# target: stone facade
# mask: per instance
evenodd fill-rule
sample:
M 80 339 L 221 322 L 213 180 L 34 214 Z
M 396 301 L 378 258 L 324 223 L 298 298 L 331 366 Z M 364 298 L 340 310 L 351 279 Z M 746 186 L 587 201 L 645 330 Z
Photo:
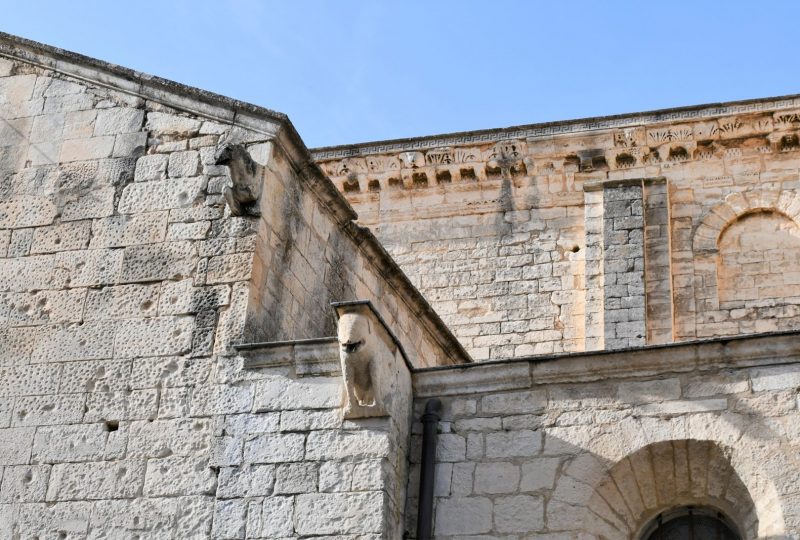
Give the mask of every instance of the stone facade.
M 794 265 L 773 258 L 797 258 L 796 235 L 800 109 L 798 97 L 776 99 L 553 124 L 319 149 L 313 154 L 359 213 L 361 222 L 371 228 L 477 361 L 556 352 L 576 352 L 798 328 Z M 742 248 L 733 235 L 749 221 L 762 230 L 781 230 L 768 247 L 741 257 L 751 267 L 741 276 L 725 250 Z
M 0 35 L 0 539 L 318 538 L 348 540 L 415 538 L 420 478 L 420 415 L 431 397 L 444 401 L 436 452 L 433 534 L 443 540 L 637 538 L 658 515 L 690 504 L 723 513 L 742 538 L 800 538 L 798 283 L 800 191 L 800 101 L 798 97 L 308 151 L 285 115 L 11 36 Z

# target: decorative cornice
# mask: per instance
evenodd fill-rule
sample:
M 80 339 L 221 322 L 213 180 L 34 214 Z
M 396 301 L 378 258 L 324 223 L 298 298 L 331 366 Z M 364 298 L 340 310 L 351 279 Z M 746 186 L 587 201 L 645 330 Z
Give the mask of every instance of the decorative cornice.
M 310 150 L 314 159 L 319 161 L 402 151 L 408 151 L 451 146 L 493 143 L 511 139 L 530 139 L 543 138 L 559 135 L 610 129 L 635 127 L 643 125 L 709 118 L 774 110 L 790 109 L 800 107 L 800 94 L 712 104 L 706 104 L 616 115 L 540 123 L 503 128 L 469 131 L 418 137 L 315 148 Z

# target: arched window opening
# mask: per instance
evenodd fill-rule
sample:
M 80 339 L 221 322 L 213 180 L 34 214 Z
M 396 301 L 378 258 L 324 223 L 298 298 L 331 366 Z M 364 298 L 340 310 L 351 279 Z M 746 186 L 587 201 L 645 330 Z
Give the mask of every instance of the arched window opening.
M 741 536 L 736 531 L 735 525 L 722 513 L 714 509 L 688 506 L 661 513 L 648 525 L 641 536 L 642 540 L 741 540 Z

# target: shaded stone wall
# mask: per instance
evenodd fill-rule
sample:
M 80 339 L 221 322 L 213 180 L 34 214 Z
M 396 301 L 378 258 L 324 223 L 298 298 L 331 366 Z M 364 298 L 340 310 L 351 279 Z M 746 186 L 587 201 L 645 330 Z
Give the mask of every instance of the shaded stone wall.
M 417 418 L 429 397 L 440 397 L 445 405 L 437 449 L 435 537 L 440 539 L 501 538 L 633 538 L 661 512 L 686 505 L 714 507 L 731 518 L 744 538 L 793 538 L 800 534 L 800 503 L 796 457 L 798 420 L 796 345 L 792 336 L 650 349 L 634 353 L 577 356 L 536 362 L 522 361 L 416 373 L 414 377 Z M 415 424 L 407 531 L 413 538 L 418 474 L 420 424 Z
M 795 298 L 763 286 L 749 304 L 732 311 L 718 299 L 716 250 L 723 229 L 750 211 L 772 211 L 797 221 L 798 141 L 800 99 L 793 97 L 550 124 L 319 149 L 313 155 L 360 214 L 476 359 L 483 360 L 543 353 L 663 343 L 754 331 L 754 327 L 776 329 L 797 328 Z M 612 279 L 603 273 L 604 253 L 598 243 L 603 229 L 597 219 L 615 219 L 613 206 L 600 209 L 585 190 L 629 181 L 643 185 L 644 214 L 630 234 L 645 241 L 639 267 L 623 271 L 623 279 L 639 281 L 644 271 L 641 300 L 625 308 L 610 307 L 596 295 L 606 295 L 599 283 Z M 633 245 L 629 237 L 612 254 Z M 776 286 L 793 285 L 774 275 Z M 797 248 L 787 245 L 791 260 Z M 619 309 L 646 311 L 633 314 Z

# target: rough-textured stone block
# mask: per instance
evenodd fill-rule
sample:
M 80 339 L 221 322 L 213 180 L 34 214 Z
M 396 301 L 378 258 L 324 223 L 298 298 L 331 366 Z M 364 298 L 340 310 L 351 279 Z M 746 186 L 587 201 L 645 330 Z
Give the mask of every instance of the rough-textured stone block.
M 306 435 L 298 434 L 265 434 L 250 437 L 245 443 L 244 450 L 244 462 L 249 463 L 274 463 L 303 461 Z
M 50 471 L 50 465 L 19 465 L 6 467 L 3 472 L 2 483 L 0 487 L 0 503 L 27 502 L 44 502 Z
M 44 427 L 37 429 L 33 440 L 31 460 L 36 463 L 53 463 L 95 461 L 103 458 L 107 439 L 109 434 L 108 427 L 102 423 L 95 423 Z
M 182 419 L 145 421 L 135 421 L 130 424 L 128 447 L 128 457 L 159 458 L 174 456 L 205 456 L 211 446 L 212 434 L 211 420 L 200 418 L 195 419 L 183 418 Z
M 46 496 L 46 501 L 65 501 L 74 500 L 132 498 L 141 492 L 141 488 L 144 477 L 145 465 L 143 461 L 135 460 L 58 464 L 53 466 Z
M 196 201 L 202 198 L 206 180 L 202 177 L 194 178 L 176 178 L 160 181 L 138 182 L 129 185 L 124 188 L 118 205 L 119 212 L 123 214 L 136 214 L 190 206 Z
M 199 154 L 197 151 L 185 151 L 183 152 L 174 152 L 169 155 L 168 169 L 167 170 L 169 176 L 173 178 L 188 177 L 192 177 L 198 174 L 200 165 Z
M 384 526 L 381 518 L 384 504 L 382 492 L 370 492 L 366 493 L 305 494 L 295 497 L 295 529 L 298 534 L 353 534 L 376 533 L 382 532 Z
M 261 501 L 251 502 L 248 508 L 247 525 L 247 538 L 270 538 L 291 537 L 294 530 L 294 502 L 292 497 L 266 497 Z
M 496 463 L 481 463 L 477 464 L 475 471 L 474 489 L 476 494 L 487 494 L 514 493 L 518 490 L 520 475 L 519 466 L 509 463 L 498 462 Z
M 91 323 L 48 326 L 34 346 L 31 359 L 32 363 L 43 362 L 54 362 L 108 358 L 112 355 L 114 344 L 114 333 L 116 329 L 114 323 L 108 322 L 95 322 Z
M 190 242 L 169 242 L 166 243 L 128 247 L 124 249 L 124 257 L 119 275 L 119 282 L 126 283 L 156 281 L 171 279 L 181 279 L 192 274 L 196 263 L 195 247 Z
M 116 247 L 123 247 L 131 245 L 156 243 L 164 241 L 166 234 L 168 211 L 154 212 L 135 215 L 120 215 L 94 221 L 92 228 L 92 236 L 89 247 L 93 249 Z
M 388 455 L 390 448 L 389 434 L 385 432 L 364 430 L 360 431 L 326 431 L 316 431 L 309 433 L 306 448 L 305 458 L 310 461 L 329 460 L 367 457 L 365 458 L 383 457 Z
M 94 126 L 94 136 L 111 135 L 134 132 L 141 129 L 144 116 L 144 111 L 138 109 L 124 108 L 112 108 L 98 111 Z
M 437 535 L 475 535 L 487 533 L 492 529 L 492 516 L 493 508 L 491 499 L 480 497 L 471 497 L 457 498 L 441 499 L 437 507 L 435 518 L 435 531 Z
M 194 322 L 193 317 L 160 317 L 149 319 L 132 319 L 119 322 L 116 329 L 114 351 L 116 357 L 127 358 L 171 355 L 188 352 L 191 347 L 191 339 Z
M 255 410 L 264 411 L 295 409 L 317 409 L 339 407 L 343 402 L 342 390 L 343 386 L 340 378 L 316 377 L 296 380 L 280 377 L 276 377 L 264 381 L 260 381 L 256 384 L 255 401 Z
M 498 532 L 504 533 L 513 532 L 521 532 L 528 533 L 540 530 L 544 527 L 544 501 L 539 497 L 524 495 L 497 498 L 494 502 L 494 518 Z
M 54 395 L 18 397 L 15 402 L 15 407 L 12 419 L 12 426 L 36 426 L 75 423 L 80 421 L 83 417 L 86 398 L 84 394 L 60 395 Z
M 495 433 L 490 433 L 486 435 L 486 456 L 490 458 L 521 457 L 527 457 L 534 456 L 541 452 L 542 446 L 542 435 L 541 431 L 522 430 L 518 431 L 514 431 Z
M 166 171 L 169 155 L 163 154 L 153 154 L 140 157 L 136 162 L 135 177 L 135 182 L 145 182 L 164 179 L 166 176 Z
M 216 490 L 216 475 L 209 465 L 207 459 L 174 456 L 165 458 L 148 460 L 144 486 L 144 496 L 165 496 L 214 494 Z

